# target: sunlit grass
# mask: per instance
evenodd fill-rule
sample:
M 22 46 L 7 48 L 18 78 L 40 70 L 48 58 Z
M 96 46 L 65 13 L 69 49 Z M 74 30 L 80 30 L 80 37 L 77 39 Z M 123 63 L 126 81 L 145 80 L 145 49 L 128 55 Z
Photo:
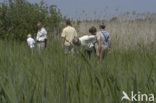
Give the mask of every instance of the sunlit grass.
M 3 103 L 120 103 L 123 90 L 129 93 L 132 91 L 140 91 L 144 93 L 155 93 L 156 89 L 156 80 L 155 76 L 156 70 L 156 56 L 153 52 L 145 51 L 136 51 L 122 52 L 114 50 L 112 54 L 108 55 L 102 63 L 96 63 L 94 56 L 90 59 L 84 59 L 81 55 L 74 56 L 68 55 L 64 55 L 60 46 L 59 42 L 55 40 L 51 40 L 48 45 L 45 51 L 39 54 L 36 50 L 32 56 L 31 53 L 25 44 L 16 42 L 0 41 L 0 102 Z M 89 61 L 89 63 L 86 62 Z

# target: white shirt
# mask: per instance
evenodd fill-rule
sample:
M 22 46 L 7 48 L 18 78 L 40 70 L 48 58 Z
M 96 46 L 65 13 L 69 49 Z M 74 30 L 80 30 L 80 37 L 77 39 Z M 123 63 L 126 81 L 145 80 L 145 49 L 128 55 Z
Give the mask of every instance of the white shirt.
M 30 48 L 34 48 L 35 40 L 34 39 L 30 37 L 30 38 L 27 39 L 28 46 L 30 46 Z
M 86 48 L 85 49 L 89 50 L 93 48 L 94 47 L 94 43 L 96 43 L 96 37 L 93 35 L 87 36 L 89 35 L 86 35 L 79 38 L 79 39 L 81 43 L 82 46 Z
M 38 41 L 45 41 L 46 38 L 47 40 L 47 30 L 46 32 L 45 28 L 42 28 L 39 30 L 38 31 L 36 39 Z

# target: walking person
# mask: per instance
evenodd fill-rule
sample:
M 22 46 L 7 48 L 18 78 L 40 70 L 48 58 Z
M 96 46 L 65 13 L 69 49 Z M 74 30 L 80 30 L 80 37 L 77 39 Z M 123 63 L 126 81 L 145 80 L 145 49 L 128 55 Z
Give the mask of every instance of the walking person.
M 111 38 L 108 32 L 104 29 L 107 27 L 103 24 L 99 26 L 100 31 L 98 32 L 102 34 L 104 38 L 104 43 L 103 41 L 104 47 L 104 51 L 102 51 L 106 54 L 107 53 L 111 53 Z
M 62 48 L 64 49 L 64 53 L 66 54 L 70 53 L 73 54 L 74 52 L 74 48 L 72 44 L 72 39 L 73 41 L 74 37 L 77 37 L 77 33 L 74 27 L 71 26 L 71 21 L 69 20 L 66 21 L 66 26 L 63 30 L 62 35 L 61 33 L 62 43 Z
M 47 41 L 47 32 L 45 28 L 43 27 L 41 23 L 38 23 L 37 25 L 38 29 L 37 38 L 36 36 L 38 50 L 40 53 L 45 47 L 46 49 Z
M 96 50 L 96 55 L 99 57 L 100 61 L 104 58 L 104 55 L 108 49 L 109 53 L 111 49 L 109 48 L 111 47 L 110 42 L 110 38 L 109 33 L 105 31 L 105 25 L 100 25 L 100 30 L 98 33 L 97 30 L 95 27 L 91 27 L 89 30 L 89 31 L 92 35 L 96 35 L 97 42 L 95 46 Z

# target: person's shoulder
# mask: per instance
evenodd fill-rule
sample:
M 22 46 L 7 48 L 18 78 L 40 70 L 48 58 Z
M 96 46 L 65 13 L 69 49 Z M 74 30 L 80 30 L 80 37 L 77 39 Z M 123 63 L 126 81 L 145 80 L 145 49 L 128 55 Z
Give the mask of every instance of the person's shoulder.
M 105 31 L 103 32 L 107 35 L 109 35 L 109 32 Z
M 45 30 L 45 27 L 42 27 L 41 30 Z
M 45 31 L 47 30 L 43 27 L 42 26 L 41 31 Z
M 32 38 L 27 38 L 27 40 L 28 42 L 32 40 Z
M 97 36 L 101 36 L 102 35 L 101 31 L 98 31 L 96 35 Z
M 70 29 L 76 31 L 76 29 L 74 27 L 70 26 L 69 27 Z
M 96 33 L 101 34 L 102 34 L 102 31 L 99 31 Z
M 29 38 L 27 38 L 27 41 L 29 41 Z
M 76 29 L 72 26 L 69 26 L 73 29 Z
M 47 30 L 45 29 L 47 28 L 43 27 L 44 30 Z
M 35 41 L 32 37 L 31 40 Z
M 30 40 L 35 40 L 32 38 L 32 37 L 28 39 Z
M 67 27 L 66 27 L 62 30 L 65 31 L 69 28 Z

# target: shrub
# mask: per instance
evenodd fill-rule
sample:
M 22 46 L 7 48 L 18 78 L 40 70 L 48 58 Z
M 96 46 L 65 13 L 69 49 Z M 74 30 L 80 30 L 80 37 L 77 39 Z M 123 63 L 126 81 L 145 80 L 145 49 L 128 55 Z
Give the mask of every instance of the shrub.
M 49 31 L 52 32 L 53 32 L 55 28 L 59 28 L 59 24 L 61 20 L 62 16 L 59 9 L 54 5 L 48 6 L 42 1 L 38 4 L 32 4 L 25 0 L 6 0 L 6 2 L 3 2 L 0 6 L 0 37 L 3 38 L 11 39 L 24 40 L 26 37 L 28 33 L 32 33 L 33 37 L 37 31 L 37 30 L 36 26 L 37 22 L 41 22 L 46 26 L 48 26 Z

